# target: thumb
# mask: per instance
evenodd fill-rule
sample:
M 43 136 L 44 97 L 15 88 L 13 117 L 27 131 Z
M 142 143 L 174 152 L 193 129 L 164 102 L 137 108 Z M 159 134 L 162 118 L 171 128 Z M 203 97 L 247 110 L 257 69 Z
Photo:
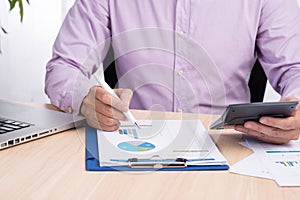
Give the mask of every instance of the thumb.
M 127 106 L 127 110 L 129 110 L 129 107 L 133 94 L 132 90 L 128 89 L 115 89 L 116 94 L 118 95 L 120 99 L 124 104 L 125 105 Z
M 299 101 L 299 99 L 293 96 L 289 96 L 285 97 L 282 97 L 280 101 Z
M 296 110 L 300 110 L 300 99 L 297 98 L 293 96 L 287 96 L 289 97 L 285 97 L 280 100 L 281 101 L 298 101 L 298 103 L 296 107 Z

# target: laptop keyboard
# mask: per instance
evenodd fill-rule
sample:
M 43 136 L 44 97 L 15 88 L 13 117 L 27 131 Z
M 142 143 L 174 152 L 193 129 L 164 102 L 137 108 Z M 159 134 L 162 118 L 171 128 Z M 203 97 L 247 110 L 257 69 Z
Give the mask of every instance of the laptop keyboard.
M 11 132 L 12 131 L 21 129 L 26 128 L 31 126 L 31 124 L 24 122 L 17 121 L 9 119 L 0 118 L 0 134 L 4 134 L 8 132 Z

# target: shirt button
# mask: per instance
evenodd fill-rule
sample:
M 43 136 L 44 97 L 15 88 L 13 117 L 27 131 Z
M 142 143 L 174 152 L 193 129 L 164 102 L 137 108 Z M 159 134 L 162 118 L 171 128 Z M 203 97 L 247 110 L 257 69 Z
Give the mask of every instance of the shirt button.
M 177 73 L 181 76 L 182 76 L 184 72 L 182 71 L 184 70 L 179 70 Z
M 69 106 L 67 110 L 68 110 L 69 113 L 73 113 L 73 110 L 71 106 Z
M 180 108 L 179 107 L 177 111 L 179 112 L 181 112 L 184 111 Z
M 185 34 L 183 31 L 179 31 L 178 34 L 181 36 Z

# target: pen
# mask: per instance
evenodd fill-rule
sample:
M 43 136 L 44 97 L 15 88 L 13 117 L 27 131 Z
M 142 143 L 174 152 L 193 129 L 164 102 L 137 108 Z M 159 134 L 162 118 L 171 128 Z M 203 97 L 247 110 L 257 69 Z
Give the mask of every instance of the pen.
M 103 78 L 102 77 L 99 81 L 102 88 L 112 95 L 113 96 L 120 100 L 120 99 L 111 87 L 105 82 Z M 141 129 L 141 128 L 132 114 L 129 110 L 127 112 L 123 112 L 123 113 L 127 118 L 130 121 L 138 128 Z

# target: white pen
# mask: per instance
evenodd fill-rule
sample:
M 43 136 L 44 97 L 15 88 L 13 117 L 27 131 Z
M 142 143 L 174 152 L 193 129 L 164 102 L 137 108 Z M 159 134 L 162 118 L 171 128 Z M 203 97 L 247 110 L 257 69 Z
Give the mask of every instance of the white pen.
M 113 96 L 120 100 L 120 99 L 111 87 L 105 82 L 103 78 L 102 77 L 99 81 L 102 88 L 112 95 Z M 129 110 L 127 112 L 123 112 L 123 113 L 127 118 L 130 121 L 138 128 L 141 129 L 141 128 L 132 114 Z

